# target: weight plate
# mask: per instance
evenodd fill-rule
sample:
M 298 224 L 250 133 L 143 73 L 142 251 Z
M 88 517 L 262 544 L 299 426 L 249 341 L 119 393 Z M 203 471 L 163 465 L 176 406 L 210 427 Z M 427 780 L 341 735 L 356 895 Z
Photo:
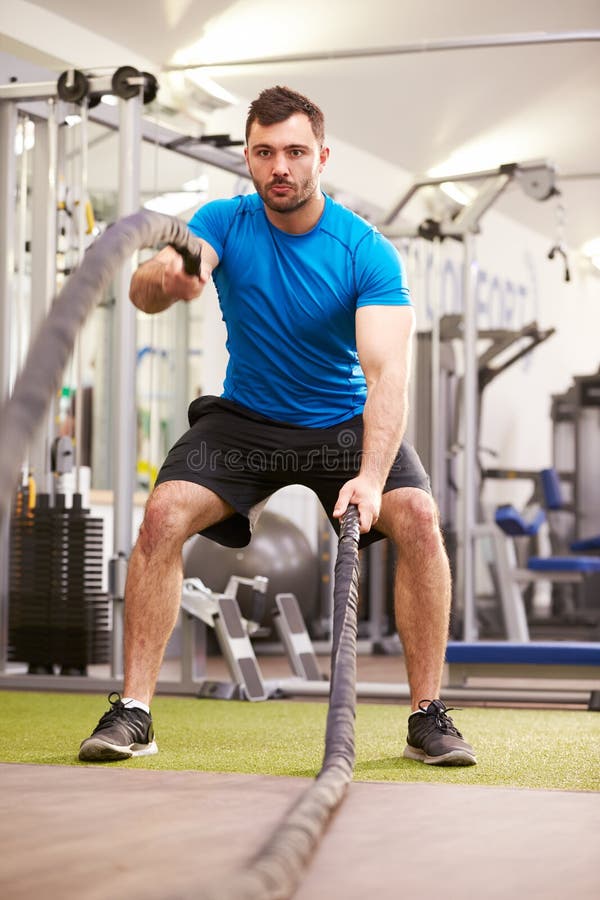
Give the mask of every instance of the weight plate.
M 112 77 L 112 89 L 115 95 L 123 99 L 130 99 L 138 95 L 141 86 L 137 84 L 130 84 L 128 79 L 135 78 L 140 76 L 140 72 L 132 66 L 122 66 L 115 71 Z
M 60 76 L 57 83 L 57 92 L 60 99 L 66 102 L 80 103 L 86 97 L 89 87 L 89 82 L 86 76 L 80 70 L 64 71 Z
M 157 94 L 159 86 L 156 77 L 150 73 L 146 72 L 141 72 L 144 78 L 143 103 L 146 104 L 151 103 L 155 98 Z

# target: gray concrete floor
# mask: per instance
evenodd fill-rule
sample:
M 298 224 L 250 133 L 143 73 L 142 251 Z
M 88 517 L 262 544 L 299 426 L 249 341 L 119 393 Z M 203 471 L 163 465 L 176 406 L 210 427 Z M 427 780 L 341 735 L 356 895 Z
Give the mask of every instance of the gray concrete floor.
M 309 782 L 292 778 L 122 769 L 107 766 L 74 768 L 0 764 L 0 895 L 7 900 L 106 900 L 193 900 L 202 884 L 223 878 L 243 863 Z M 599 843 L 600 799 L 597 794 L 420 784 L 352 783 L 345 801 L 335 816 L 296 895 L 297 900 L 390 900 L 394 898 L 500 900 L 522 896 L 532 900 L 596 900 L 600 895 Z

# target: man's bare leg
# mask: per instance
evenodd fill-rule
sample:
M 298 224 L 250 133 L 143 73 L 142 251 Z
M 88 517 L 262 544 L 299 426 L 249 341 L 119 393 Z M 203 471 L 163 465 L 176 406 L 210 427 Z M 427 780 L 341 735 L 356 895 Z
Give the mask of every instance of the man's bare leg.
M 234 511 L 227 503 L 207 488 L 186 481 L 172 481 L 159 485 L 148 500 L 144 518 L 129 564 L 125 595 L 124 648 L 124 666 L 125 670 L 124 695 L 150 705 L 166 646 L 177 620 L 180 604 L 183 574 L 182 565 L 182 550 L 185 540 L 195 533 L 230 516 Z
M 441 534 L 435 505 L 429 494 L 417 488 L 401 488 L 384 494 L 377 528 L 393 540 L 397 551 L 397 565 L 395 579 L 395 610 L 397 627 L 402 641 L 411 695 L 412 710 L 417 710 L 420 700 L 439 698 L 449 626 L 451 591 L 450 569 Z
M 384 495 L 381 516 L 376 526 L 394 541 L 398 556 L 395 584 L 395 609 L 397 626 L 402 641 L 411 695 L 411 714 L 408 720 L 407 742 L 402 756 L 430 765 L 451 765 L 468 766 L 476 763 L 475 753 L 446 713 L 446 707 L 440 699 L 440 691 L 448 632 L 451 595 L 450 569 L 439 527 L 437 511 L 433 500 L 426 492 L 411 488 L 401 488 Z M 421 701 L 428 701 L 421 709 Z
M 91 735 L 80 744 L 79 759 L 86 762 L 105 762 L 152 755 L 158 752 L 151 715 L 149 709 L 167 642 L 177 620 L 182 584 L 182 548 L 187 537 L 230 516 L 234 510 L 210 490 L 185 481 L 173 481 L 159 486 L 149 498 L 139 536 L 130 561 L 125 593 L 125 695 L 114 700 L 109 694 L 111 709 L 103 715 Z

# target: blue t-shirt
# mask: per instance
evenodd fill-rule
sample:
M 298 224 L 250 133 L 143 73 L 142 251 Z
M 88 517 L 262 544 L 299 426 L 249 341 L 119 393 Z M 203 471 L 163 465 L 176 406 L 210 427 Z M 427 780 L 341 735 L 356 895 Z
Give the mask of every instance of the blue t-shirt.
M 401 260 L 394 246 L 373 226 L 326 195 L 323 214 L 311 231 L 298 235 L 287 233 L 270 224 L 261 199 L 256 193 L 208 203 L 198 210 L 189 223 L 190 230 L 212 246 L 220 260 L 212 273 L 227 331 L 228 364 L 222 396 L 272 419 L 312 427 L 328 427 L 361 413 L 366 399 L 366 382 L 358 360 L 355 332 L 356 308 L 365 305 L 411 305 Z

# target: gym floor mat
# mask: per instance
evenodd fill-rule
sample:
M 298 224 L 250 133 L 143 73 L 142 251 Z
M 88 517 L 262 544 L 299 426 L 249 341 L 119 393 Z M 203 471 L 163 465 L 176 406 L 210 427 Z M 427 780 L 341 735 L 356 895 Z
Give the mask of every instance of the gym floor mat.
M 12 900 L 31 900 L 42 897 L 70 900 L 104 900 L 108 897 L 148 900 L 197 897 L 200 886 L 225 877 L 250 856 L 306 786 L 306 779 L 193 772 L 136 771 L 112 766 L 79 768 L 0 764 L 0 894 Z M 330 900 L 333 896 L 349 900 L 412 898 L 426 900 L 441 894 L 453 898 L 474 897 L 489 900 L 523 897 L 547 900 L 596 900 L 600 892 L 600 874 L 597 863 L 597 838 L 600 815 L 597 796 L 589 793 L 422 784 L 353 783 L 320 845 L 294 900 Z
M 600 714 L 593 712 L 568 710 L 488 709 L 468 708 L 451 713 L 461 731 L 477 750 L 478 766 L 463 768 L 437 768 L 402 758 L 409 708 L 390 705 L 360 704 L 357 711 L 355 781 L 426 782 L 480 786 L 504 786 L 582 791 L 600 791 Z M 160 754 L 107 765 L 114 768 L 178 770 L 314 777 L 322 764 L 326 704 L 283 701 L 252 703 L 173 697 L 155 697 L 152 708 Z M 89 735 L 108 705 L 105 696 L 0 691 L 0 762 L 83 766 L 76 757 L 80 741 Z

